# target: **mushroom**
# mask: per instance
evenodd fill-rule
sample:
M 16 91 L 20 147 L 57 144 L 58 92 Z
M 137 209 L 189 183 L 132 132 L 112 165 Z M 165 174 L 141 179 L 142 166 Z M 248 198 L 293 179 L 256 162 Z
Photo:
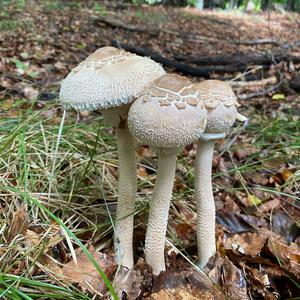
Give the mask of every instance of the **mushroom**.
M 133 247 L 132 243 L 134 206 L 136 191 L 136 168 L 135 145 L 134 140 L 127 127 L 127 115 L 130 105 L 138 95 L 142 93 L 146 85 L 165 73 L 162 67 L 150 59 L 138 56 L 113 47 L 104 47 L 99 49 L 89 56 L 69 73 L 67 77 L 62 81 L 60 93 L 59 97 L 61 102 L 66 108 L 70 107 L 79 110 L 91 111 L 99 109 L 104 117 L 104 121 L 110 125 L 116 128 L 117 143 L 118 147 L 119 167 L 118 199 L 116 217 L 114 239 L 116 255 L 116 260 L 118 264 L 129 268 L 133 267 Z
M 239 105 L 231 88 L 228 84 L 217 80 L 207 80 L 195 85 L 195 89 L 199 92 L 199 97 L 204 104 L 207 111 L 207 123 L 205 131 L 198 141 L 195 166 L 195 196 L 197 204 L 197 235 L 198 257 L 198 266 L 201 268 L 205 266 L 210 257 L 214 255 L 216 250 L 215 241 L 215 207 L 212 189 L 211 175 L 212 163 L 214 147 L 216 140 L 224 138 L 227 130 L 232 126 L 236 119 L 244 122 L 246 118 L 238 113 L 236 109 Z
M 134 102 L 129 111 L 128 118 L 128 126 L 131 133 L 140 141 L 151 146 L 158 153 L 158 166 L 156 182 L 150 205 L 150 210 L 146 235 L 145 246 L 145 257 L 146 263 L 152 267 L 154 276 L 165 270 L 164 250 L 169 208 L 171 199 L 176 167 L 176 157 L 178 152 L 186 145 L 198 139 L 204 130 L 206 123 L 206 111 L 197 97 L 197 93 L 192 84 L 187 78 L 176 75 L 169 74 L 156 79 L 152 85 L 147 89 L 143 95 Z

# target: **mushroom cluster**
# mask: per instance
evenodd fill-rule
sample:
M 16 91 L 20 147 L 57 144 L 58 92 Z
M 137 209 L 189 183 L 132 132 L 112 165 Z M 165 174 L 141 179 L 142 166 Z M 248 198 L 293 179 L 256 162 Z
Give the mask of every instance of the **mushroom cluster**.
M 215 208 L 213 198 L 211 178 L 211 167 L 215 140 L 223 138 L 236 119 L 242 121 L 246 119 L 237 112 L 238 103 L 230 86 L 223 82 L 215 80 L 208 80 L 194 85 L 185 77 L 166 73 L 161 66 L 148 58 L 138 56 L 113 47 L 103 47 L 92 54 L 70 72 L 61 85 L 60 100 L 64 107 L 80 110 L 100 110 L 106 122 L 116 129 L 119 163 L 118 198 L 114 237 L 115 254 L 118 265 L 130 269 L 134 266 L 133 255 L 133 227 L 136 190 L 136 166 L 135 139 L 150 146 L 158 153 L 158 165 L 157 176 L 151 202 L 145 244 L 145 261 L 152 267 L 154 276 L 165 270 L 164 250 L 169 210 L 176 168 L 176 158 L 179 151 L 187 145 L 197 141 L 198 145 L 195 166 L 195 196 L 197 203 L 197 228 L 198 266 L 203 267 L 215 252 Z

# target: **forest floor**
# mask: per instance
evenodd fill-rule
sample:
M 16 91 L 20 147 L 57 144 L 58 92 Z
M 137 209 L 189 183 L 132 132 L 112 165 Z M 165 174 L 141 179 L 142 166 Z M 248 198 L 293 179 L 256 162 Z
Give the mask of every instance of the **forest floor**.
M 300 15 L 284 13 L 200 12 L 190 8 L 172 8 L 154 7 L 86 1 L 90 5 L 84 6 L 80 2 L 52 1 L 16 1 L 12 4 L 2 1 L 0 13 L 0 239 L 0 299 L 101 299 L 109 295 L 105 284 L 87 256 L 81 252 L 85 245 L 113 283 L 117 293 L 128 299 L 250 299 L 300 299 L 300 234 L 299 230 L 300 210 L 300 95 Z M 155 154 L 146 146 L 138 146 L 138 189 L 135 223 L 134 245 L 136 266 L 135 271 L 122 280 L 117 276 L 113 255 L 113 223 L 117 194 L 117 162 L 116 143 L 112 129 L 104 125 L 100 113 L 67 113 L 65 124 L 61 125 L 63 112 L 57 100 L 61 80 L 84 58 L 98 48 L 112 44 L 130 47 L 138 52 L 149 51 L 168 61 L 167 71 L 174 72 L 180 70 L 194 82 L 214 77 L 229 82 L 235 91 L 241 104 L 239 111 L 250 118 L 248 124 L 236 124 L 226 138 L 218 142 L 213 162 L 213 185 L 217 214 L 217 253 L 204 270 L 207 276 L 196 267 L 196 211 L 193 192 L 193 164 L 195 157 L 195 145 L 189 145 L 179 156 L 168 228 L 166 249 L 167 271 L 154 279 L 150 269 L 145 265 L 143 247 L 149 203 L 155 182 L 157 161 Z M 206 67 L 208 71 L 202 77 L 195 76 Z

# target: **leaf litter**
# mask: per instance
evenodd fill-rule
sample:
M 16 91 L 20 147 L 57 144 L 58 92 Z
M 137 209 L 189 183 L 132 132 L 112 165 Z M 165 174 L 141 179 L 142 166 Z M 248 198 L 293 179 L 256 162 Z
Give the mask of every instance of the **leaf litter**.
M 217 253 L 205 270 L 217 287 L 206 282 L 183 257 L 196 261 L 195 229 L 196 207 L 193 198 L 193 162 L 195 155 L 195 146 L 187 146 L 179 158 L 168 232 L 168 237 L 180 252 L 166 252 L 168 270 L 157 278 L 153 277 L 149 268 L 143 261 L 143 242 L 149 197 L 155 180 L 156 156 L 148 147 L 139 146 L 139 194 L 136 243 L 137 253 L 135 269 L 129 274 L 117 270 L 112 253 L 111 232 L 106 210 L 101 210 L 106 204 L 110 212 L 114 214 L 117 176 L 115 146 L 108 137 L 109 130 L 92 163 L 93 170 L 82 163 L 92 158 L 83 156 L 84 151 L 92 153 L 98 128 L 97 113 L 87 115 L 70 113 L 67 126 L 76 122 L 81 126 L 94 126 L 95 130 L 84 136 L 87 141 L 82 149 L 70 139 L 63 142 L 75 145 L 61 154 L 69 163 L 57 171 L 56 176 L 61 185 L 48 200 L 43 194 L 40 199 L 63 218 L 65 223 L 90 246 L 90 251 L 108 276 L 113 280 L 117 291 L 124 299 L 216 299 L 225 295 L 232 299 L 287 299 L 299 295 L 299 236 L 299 135 L 300 98 L 293 89 L 283 89 L 241 101 L 243 113 L 251 118 L 249 127 L 240 134 L 229 148 L 226 140 L 217 145 L 213 166 L 213 182 L 217 213 Z M 101 11 L 92 6 L 50 5 L 38 1 L 33 12 L 30 1 L 21 10 L 13 4 L 3 7 L 12 21 L 11 26 L 19 25 L 11 31 L 1 28 L 0 41 L 5 43 L 1 49 L 0 70 L 0 116 L 3 121 L 20 119 L 25 110 L 40 111 L 51 127 L 58 124 L 61 114 L 55 101 L 61 80 L 73 67 L 98 47 L 112 44 L 111 36 L 122 43 L 137 45 L 154 50 L 169 58 L 181 55 L 190 57 L 222 54 L 225 48 L 228 54 L 275 51 L 277 46 L 267 45 L 250 46 L 229 42 L 235 40 L 257 40 L 274 36 L 283 43 L 300 41 L 299 24 L 293 20 L 298 16 L 273 13 L 253 16 L 219 12 L 196 12 L 190 9 L 128 6 L 127 10 L 112 8 L 110 2 L 101 2 Z M 1 267 L 8 274 L 37 276 L 44 275 L 55 284 L 77 288 L 85 293 L 102 295 L 106 293 L 105 285 L 90 262 L 71 240 L 71 247 L 59 226 L 32 208 L 16 205 L 15 197 L 4 193 L 0 198 L 0 207 L 4 217 L 0 224 L 4 234 L 0 241 Z M 37 170 L 49 170 L 49 150 L 52 146 L 50 130 L 45 122 L 42 126 L 43 149 L 37 151 L 39 144 L 28 145 L 28 158 Z M 10 163 L 17 157 L 9 153 L 8 161 L 0 163 L 4 182 L 9 185 L 23 184 L 18 181 L 22 169 Z M 290 80 L 298 77 L 299 65 L 282 63 L 263 71 L 263 77 L 277 76 L 281 72 Z M 103 15 L 118 19 L 145 31 L 137 33 L 103 24 L 99 20 Z M 44 187 L 43 179 L 37 176 L 36 185 L 28 187 L 31 193 L 40 193 Z M 235 87 L 238 95 L 257 92 L 256 86 Z M 256 77 L 259 71 L 252 70 L 249 75 L 238 73 L 231 77 L 226 74 L 222 75 L 230 79 Z M 104 196 L 99 194 L 99 174 L 103 181 Z M 8 132 L 9 123 L 5 123 L 1 133 L 2 140 Z M 107 171 L 107 177 L 101 177 L 98 165 Z M 159 39 L 150 29 L 160 28 Z M 77 183 L 76 178 L 84 178 L 84 184 Z M 257 31 L 257 21 L 263 30 Z M 31 127 L 28 133 L 36 137 Z M 89 171 L 79 177 L 81 170 Z M 72 259 L 74 249 L 77 263 Z M 299 56 L 297 48 L 291 52 Z M 221 74 L 212 74 L 216 79 Z M 61 193 L 60 197 L 55 196 L 57 191 Z M 9 146 L 14 149 L 14 141 Z

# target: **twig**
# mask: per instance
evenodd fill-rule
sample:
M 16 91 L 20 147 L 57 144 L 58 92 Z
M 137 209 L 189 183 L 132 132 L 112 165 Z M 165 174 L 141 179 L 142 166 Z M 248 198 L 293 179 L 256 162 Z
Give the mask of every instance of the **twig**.
M 282 79 L 279 83 L 274 86 L 272 86 L 266 89 L 264 89 L 260 91 L 247 94 L 238 95 L 238 99 L 243 100 L 247 100 L 255 97 L 264 96 L 267 94 L 272 92 L 278 89 L 283 83 Z
M 244 45 L 254 46 L 252 45 L 262 45 L 271 44 L 276 46 L 283 47 L 283 44 L 275 40 L 271 39 L 260 39 L 256 40 L 249 40 L 239 41 L 240 40 L 227 41 L 231 44 Z
M 229 81 L 227 82 L 231 87 L 236 88 L 244 87 L 245 88 L 259 86 L 264 86 L 268 84 L 275 84 L 278 82 L 276 76 L 274 76 L 260 80 L 246 81 Z

